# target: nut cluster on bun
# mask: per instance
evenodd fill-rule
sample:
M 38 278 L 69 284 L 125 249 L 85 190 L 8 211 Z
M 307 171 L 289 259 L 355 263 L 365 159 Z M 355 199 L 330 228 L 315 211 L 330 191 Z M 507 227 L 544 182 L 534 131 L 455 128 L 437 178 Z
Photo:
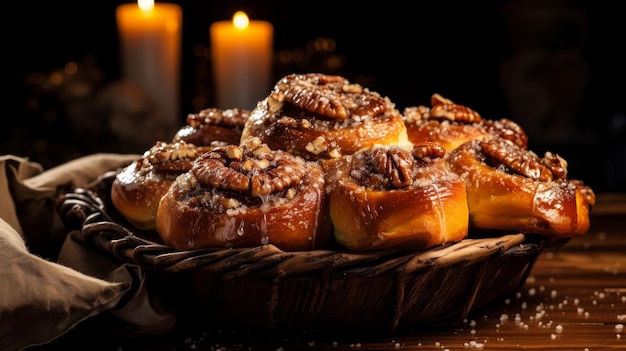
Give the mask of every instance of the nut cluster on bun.
M 249 247 L 271 244 L 285 251 L 301 251 L 342 247 L 354 251 L 389 249 L 420 250 L 477 236 L 487 231 L 517 232 L 559 238 L 585 234 L 589 227 L 589 212 L 595 201 L 594 191 L 580 180 L 567 179 L 567 161 L 549 152 L 540 157 L 528 148 L 528 137 L 520 125 L 508 119 L 492 120 L 483 118 L 478 112 L 436 94 L 431 97 L 430 106 L 417 105 L 398 112 L 392 100 L 340 76 L 310 73 L 288 75 L 279 80 L 269 94 L 251 111 L 234 108 L 229 110 L 207 109 L 188 116 L 187 122 L 169 143 L 159 142 L 139 160 L 120 171 L 112 189 L 116 210 L 139 229 L 155 231 L 167 245 L 180 250 Z

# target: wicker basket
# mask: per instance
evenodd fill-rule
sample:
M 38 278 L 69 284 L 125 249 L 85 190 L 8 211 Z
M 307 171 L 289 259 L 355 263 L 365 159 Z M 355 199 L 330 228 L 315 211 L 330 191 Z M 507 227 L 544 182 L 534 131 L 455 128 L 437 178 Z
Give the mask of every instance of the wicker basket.
M 425 251 L 398 251 L 352 252 L 345 250 L 319 250 L 303 252 L 285 252 L 271 245 L 242 249 L 208 249 L 180 251 L 160 243 L 155 233 L 145 233 L 134 229 L 117 214 L 108 197 L 114 173 L 107 173 L 90 189 L 77 189 L 59 199 L 58 209 L 67 230 L 80 230 L 87 243 L 121 261 L 139 264 L 156 277 L 158 283 L 176 303 L 175 307 L 183 319 L 203 320 L 212 325 L 218 324 L 260 328 L 276 331 L 309 328 L 345 328 L 348 324 L 352 330 L 392 333 L 399 329 L 422 326 L 450 328 L 463 320 L 471 312 L 519 290 L 540 253 L 546 246 L 561 245 L 565 242 L 548 242 L 542 237 L 517 233 L 466 239 L 460 242 L 436 247 Z

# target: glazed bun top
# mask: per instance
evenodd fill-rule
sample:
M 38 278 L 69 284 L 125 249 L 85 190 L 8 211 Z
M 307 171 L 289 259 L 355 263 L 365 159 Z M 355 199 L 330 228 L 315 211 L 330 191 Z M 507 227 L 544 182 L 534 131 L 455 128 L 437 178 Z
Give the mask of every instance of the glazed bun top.
M 327 159 L 353 153 L 364 147 L 368 147 L 377 144 L 409 144 L 401 114 L 389 99 L 358 84 L 351 83 L 345 77 L 312 73 L 288 75 L 277 82 L 270 95 L 258 104 L 251 114 L 242 133 L 242 140 L 251 137 L 258 137 L 272 149 L 284 150 L 309 160 Z
M 228 144 L 239 144 L 242 131 L 246 121 L 250 114 L 249 110 L 235 108 L 222 110 L 217 108 L 207 108 L 193 114 L 189 114 L 186 119 L 186 125 L 179 129 L 175 135 L 172 142 L 184 141 L 199 146 L 214 146 Z

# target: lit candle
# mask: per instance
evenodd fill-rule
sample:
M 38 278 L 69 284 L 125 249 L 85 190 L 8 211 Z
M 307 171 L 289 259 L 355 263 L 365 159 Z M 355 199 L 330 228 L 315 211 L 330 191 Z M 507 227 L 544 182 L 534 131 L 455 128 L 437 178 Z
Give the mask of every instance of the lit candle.
M 123 4 L 117 7 L 116 16 L 120 40 L 122 60 L 122 72 L 125 78 L 134 83 L 145 92 L 162 114 L 158 122 L 173 130 L 179 125 L 179 102 L 182 18 L 182 9 L 179 5 L 160 3 L 155 5 L 154 0 L 138 0 L 137 4 Z
M 221 21 L 213 23 L 210 27 L 210 33 L 215 89 L 216 107 L 224 109 L 229 108 L 253 109 L 257 103 L 268 95 L 272 82 L 273 38 L 273 27 L 269 22 L 256 20 L 250 21 L 244 12 L 238 11 L 233 17 L 233 21 Z

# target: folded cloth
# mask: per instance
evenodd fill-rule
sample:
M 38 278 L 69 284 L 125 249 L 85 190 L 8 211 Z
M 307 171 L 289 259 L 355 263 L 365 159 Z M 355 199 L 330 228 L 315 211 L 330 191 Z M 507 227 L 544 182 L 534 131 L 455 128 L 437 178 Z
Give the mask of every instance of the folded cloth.
M 121 264 L 85 245 L 78 230 L 67 234 L 56 211 L 55 204 L 57 197 L 78 187 L 86 187 L 105 172 L 118 169 L 137 159 L 140 155 L 96 154 L 74 160 L 46 171 L 41 166 L 26 159 L 9 155 L 0 157 L 0 245 L 0 298 L 0 350 L 20 350 L 30 346 L 45 344 L 64 334 L 83 321 L 98 314 L 106 313 L 119 319 L 120 323 L 136 333 L 164 333 L 173 329 L 176 321 L 174 312 L 162 306 L 158 296 L 152 293 L 146 280 L 146 274 L 140 266 L 126 263 Z

